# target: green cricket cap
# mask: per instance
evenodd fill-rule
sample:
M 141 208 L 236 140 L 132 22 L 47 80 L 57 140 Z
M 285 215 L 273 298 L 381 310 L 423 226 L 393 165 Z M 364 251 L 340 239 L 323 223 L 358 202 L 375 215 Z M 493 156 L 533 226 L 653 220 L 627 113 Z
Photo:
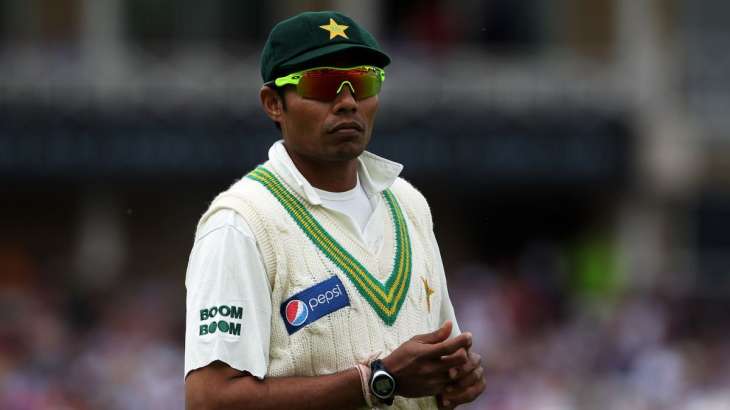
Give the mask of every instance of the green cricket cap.
M 348 50 L 352 50 L 358 54 L 358 59 L 362 58 L 362 64 L 369 64 L 382 68 L 390 63 L 390 57 L 382 51 L 374 37 L 352 19 L 340 13 L 332 11 L 320 11 L 318 12 L 305 12 L 289 18 L 280 22 L 272 29 L 262 51 L 261 58 L 261 73 L 264 83 L 271 81 L 280 76 L 287 75 L 300 70 L 314 67 L 312 64 L 322 57 Z

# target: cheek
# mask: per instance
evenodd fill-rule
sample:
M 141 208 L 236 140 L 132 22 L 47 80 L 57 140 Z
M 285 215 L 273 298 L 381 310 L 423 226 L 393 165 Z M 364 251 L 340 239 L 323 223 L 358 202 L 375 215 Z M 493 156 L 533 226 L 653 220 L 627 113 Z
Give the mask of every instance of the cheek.
M 293 106 L 290 114 L 291 120 L 290 124 L 293 125 L 292 131 L 296 130 L 299 135 L 315 135 L 319 134 L 325 119 L 327 115 L 327 111 L 316 106 L 316 104 L 309 102 L 304 103 L 300 102 Z
M 364 103 L 361 103 L 361 108 L 364 116 L 368 124 L 372 126 L 378 109 L 378 98 L 379 97 L 375 96 L 371 98 L 364 101 Z

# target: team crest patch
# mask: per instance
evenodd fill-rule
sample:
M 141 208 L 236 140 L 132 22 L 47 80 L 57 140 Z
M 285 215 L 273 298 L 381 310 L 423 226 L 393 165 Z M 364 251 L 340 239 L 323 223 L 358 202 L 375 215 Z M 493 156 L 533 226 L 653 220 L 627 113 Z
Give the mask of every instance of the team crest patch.
M 341 281 L 336 275 L 328 279 L 302 291 L 292 296 L 283 302 L 280 309 L 281 315 L 289 335 L 294 333 L 303 327 L 323 317 L 340 309 L 350 305 L 349 298 Z

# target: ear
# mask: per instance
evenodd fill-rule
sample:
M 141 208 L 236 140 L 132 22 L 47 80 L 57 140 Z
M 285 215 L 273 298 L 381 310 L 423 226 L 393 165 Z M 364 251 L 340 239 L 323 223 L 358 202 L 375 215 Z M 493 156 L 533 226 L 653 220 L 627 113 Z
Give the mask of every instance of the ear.
M 260 98 L 262 106 L 267 115 L 275 122 L 281 122 L 281 118 L 283 111 L 283 103 L 278 93 L 273 89 L 267 86 L 262 86 L 260 93 Z

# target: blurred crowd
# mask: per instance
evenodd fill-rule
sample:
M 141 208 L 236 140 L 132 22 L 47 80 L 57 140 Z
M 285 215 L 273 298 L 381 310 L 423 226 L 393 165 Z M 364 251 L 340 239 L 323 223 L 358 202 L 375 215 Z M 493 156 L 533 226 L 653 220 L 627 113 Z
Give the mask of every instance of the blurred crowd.
M 601 298 L 555 293 L 532 281 L 523 279 L 497 279 L 486 266 L 474 266 L 461 274 L 451 291 L 461 326 L 474 332 L 475 350 L 482 354 L 489 381 L 487 392 L 473 408 L 496 410 L 534 409 L 539 410 L 718 410 L 730 408 L 730 339 L 719 323 L 700 323 L 699 312 L 688 312 L 697 301 L 658 294 L 634 293 Z M 708 303 L 707 309 L 723 309 L 723 303 Z
M 461 328 L 474 333 L 474 350 L 482 355 L 488 381 L 487 391 L 478 401 L 464 408 L 498 410 L 726 410 L 730 402 L 730 339 L 721 301 L 697 299 L 697 295 L 671 295 L 660 292 L 587 291 L 570 285 L 559 251 L 542 250 L 523 253 L 515 263 L 516 272 L 509 274 L 483 263 L 467 264 L 449 274 L 450 292 Z M 0 398 L 3 410 L 86 409 L 175 409 L 184 407 L 183 370 L 184 289 L 181 282 L 155 277 L 146 279 L 132 274 L 105 289 L 86 290 L 81 286 L 66 287 L 49 272 L 42 272 L 29 254 L 4 250 L 0 257 L 4 271 L 0 293 Z
M 48 272 L 36 272 L 33 261 L 21 253 L 4 253 L 0 259 L 4 271 L 0 289 L 0 319 L 4 325 L 0 328 L 0 408 L 8 410 L 115 409 L 180 409 L 184 407 L 183 380 L 183 355 L 184 297 L 180 290 L 161 280 L 132 280 L 128 283 L 114 283 L 112 288 L 85 294 L 76 293 L 74 287 L 65 287 Z

